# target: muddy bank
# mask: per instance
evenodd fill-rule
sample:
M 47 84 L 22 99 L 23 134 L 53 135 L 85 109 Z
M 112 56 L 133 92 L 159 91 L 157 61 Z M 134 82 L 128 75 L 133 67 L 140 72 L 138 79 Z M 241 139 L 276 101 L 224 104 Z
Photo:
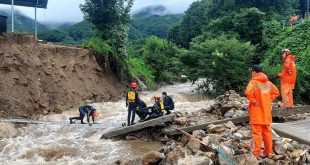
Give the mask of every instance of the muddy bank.
M 1 78 L 0 83 L 0 118 L 6 118 L 15 117 L 22 118 L 32 118 L 42 114 L 62 113 L 68 109 L 83 103 L 87 100 L 92 100 L 93 102 L 110 101 L 115 101 L 120 99 L 123 88 L 116 77 L 106 72 L 98 65 L 94 56 L 89 50 L 80 48 L 55 45 L 37 43 L 32 35 L 26 34 L 5 34 L 5 40 L 0 43 L 0 74 Z

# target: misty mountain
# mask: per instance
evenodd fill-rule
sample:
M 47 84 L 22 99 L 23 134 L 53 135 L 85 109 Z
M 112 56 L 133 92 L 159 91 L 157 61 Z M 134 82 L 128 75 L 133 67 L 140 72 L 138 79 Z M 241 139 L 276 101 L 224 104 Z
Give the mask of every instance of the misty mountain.
M 139 18 L 143 18 L 156 15 L 161 16 L 167 15 L 172 13 L 164 6 L 162 5 L 152 5 L 154 6 L 149 6 L 142 8 L 138 10 L 133 13 L 133 18 L 137 19 Z
M 35 29 L 35 20 L 24 15 L 20 12 L 17 10 L 15 10 L 14 15 L 14 26 L 15 32 L 27 32 L 34 33 Z M 9 32 L 11 31 L 11 14 L 10 10 L 1 10 L 0 13 L 0 15 L 3 15 L 8 17 L 7 27 Z M 38 23 L 38 32 L 42 32 L 47 30 L 47 27 L 40 23 Z
M 134 40 L 144 38 L 147 36 L 151 36 L 152 35 L 157 36 L 161 38 L 166 38 L 169 30 L 170 28 L 182 19 L 183 15 L 184 14 L 170 14 L 162 16 L 154 15 L 147 17 L 136 19 L 138 18 L 134 19 L 133 20 L 129 26 L 129 40 Z

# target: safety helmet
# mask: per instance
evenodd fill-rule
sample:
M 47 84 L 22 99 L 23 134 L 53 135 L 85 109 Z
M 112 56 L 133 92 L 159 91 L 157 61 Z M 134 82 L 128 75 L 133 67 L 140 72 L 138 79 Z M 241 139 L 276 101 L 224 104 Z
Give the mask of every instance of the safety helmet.
M 282 49 L 282 53 L 286 52 L 290 54 L 291 52 L 289 49 L 285 48 L 286 49 Z
M 94 116 L 92 117 L 96 117 L 95 118 L 99 116 L 99 112 L 98 111 L 94 111 L 92 115 Z
M 159 101 L 160 99 L 160 97 L 158 96 L 154 96 L 155 101 Z
M 130 87 L 134 89 L 136 89 L 138 87 L 137 83 L 133 82 L 134 83 L 131 83 Z

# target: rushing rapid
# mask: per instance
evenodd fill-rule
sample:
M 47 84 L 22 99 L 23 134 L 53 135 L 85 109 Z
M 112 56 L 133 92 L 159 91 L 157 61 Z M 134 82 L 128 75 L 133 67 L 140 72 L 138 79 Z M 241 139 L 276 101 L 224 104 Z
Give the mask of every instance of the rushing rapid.
M 77 124 L 69 124 L 68 118 L 79 115 L 77 108 L 63 112 L 62 114 L 49 115 L 40 117 L 40 120 L 49 121 L 54 121 L 41 124 L 35 124 L 19 128 L 20 133 L 18 137 L 9 139 L 4 139 L 0 140 L 0 160 L 1 164 L 86 164 L 111 164 L 117 160 L 124 160 L 140 156 L 152 149 L 158 149 L 163 145 L 160 143 L 142 140 L 122 140 L 116 141 L 99 139 L 105 130 L 121 126 L 122 123 L 126 123 L 127 113 L 124 99 L 117 102 L 110 102 L 96 103 L 91 104 L 98 109 L 100 113 L 98 123 L 91 126 L 86 124 L 82 125 L 77 120 Z M 153 96 L 161 96 L 161 92 L 165 91 L 171 95 L 175 102 L 176 111 L 196 111 L 202 108 L 206 108 L 214 102 L 201 94 L 195 92 L 195 86 L 190 83 L 184 83 L 173 85 L 165 86 L 156 91 L 144 92 L 141 97 L 146 103 L 149 106 L 153 105 Z M 139 120 L 137 116 L 135 120 Z

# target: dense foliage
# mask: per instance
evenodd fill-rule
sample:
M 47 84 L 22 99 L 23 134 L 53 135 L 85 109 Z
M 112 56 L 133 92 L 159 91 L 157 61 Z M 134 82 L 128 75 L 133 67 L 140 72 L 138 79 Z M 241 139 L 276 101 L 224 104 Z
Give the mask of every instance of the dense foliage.
M 81 10 L 84 14 L 86 20 L 92 23 L 96 32 L 102 40 L 106 41 L 112 47 L 115 59 L 114 58 L 113 62 L 117 66 L 112 66 L 118 68 L 116 74 L 123 80 L 128 79 L 128 58 L 126 50 L 126 46 L 128 38 L 128 24 L 130 21 L 130 11 L 133 4 L 133 0 L 112 0 L 108 1 L 96 0 L 86 0 L 85 3 L 80 6 Z
M 295 97 L 299 100 L 306 101 L 310 100 L 310 52 L 309 42 L 308 41 L 310 37 L 310 21 L 306 21 L 302 24 L 298 25 L 291 27 L 293 28 L 288 28 L 284 30 L 278 35 L 273 37 L 270 42 L 269 41 L 270 46 L 263 61 L 263 65 L 265 69 L 265 71 L 273 81 L 276 81 L 276 74 L 281 72 L 283 61 L 281 57 L 279 52 L 280 52 L 282 48 L 290 48 L 295 56 L 298 70 L 297 81 L 295 92 Z
M 193 82 L 199 78 L 203 77 L 207 78 L 207 79 L 201 89 L 210 94 L 219 94 L 231 89 L 237 90 L 238 92 L 242 92 L 247 82 L 245 80 L 249 79 L 250 73 L 248 70 L 251 65 L 251 60 L 253 56 L 255 51 L 255 47 L 248 42 L 246 43 L 242 43 L 235 38 L 229 39 L 222 37 L 212 39 L 203 39 L 195 40 L 191 45 L 189 51 L 183 54 L 180 59 L 185 65 L 191 79 Z

